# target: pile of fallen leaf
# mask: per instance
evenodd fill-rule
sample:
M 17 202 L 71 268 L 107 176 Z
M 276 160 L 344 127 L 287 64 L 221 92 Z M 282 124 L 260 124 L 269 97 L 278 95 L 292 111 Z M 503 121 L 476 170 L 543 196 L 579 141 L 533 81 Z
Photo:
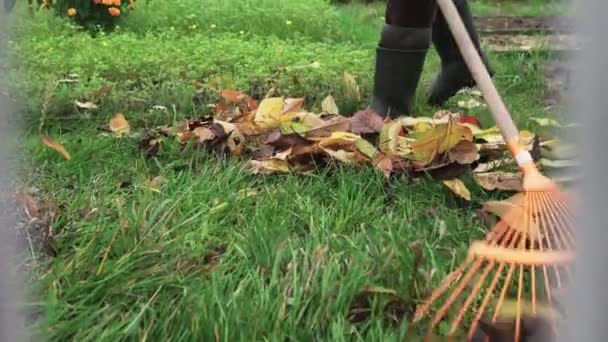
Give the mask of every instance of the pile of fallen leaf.
M 175 140 L 185 148 L 198 148 L 233 157 L 247 157 L 250 170 L 256 174 L 288 173 L 292 172 L 307 173 L 322 165 L 332 161 L 354 165 L 375 167 L 387 177 L 394 173 L 405 173 L 413 177 L 426 174 L 442 182 L 459 196 L 467 200 L 471 200 L 471 194 L 459 177 L 467 173 L 472 174 L 477 183 L 486 190 L 520 190 L 521 179 L 497 126 L 484 128 L 475 117 L 440 110 L 431 117 L 403 117 L 396 119 L 383 118 L 370 110 L 362 110 L 349 117 L 341 116 L 333 96 L 328 96 L 323 100 L 321 113 L 308 112 L 303 107 L 305 98 L 267 97 L 258 102 L 245 93 L 232 90 L 219 90 L 220 100 L 211 106 L 213 114 L 206 118 L 190 119 L 173 126 L 166 126 L 134 133 L 125 117 L 119 113 L 110 122 L 106 130 L 114 135 L 128 135 L 137 138 L 142 149 L 147 155 L 156 155 L 167 141 Z M 546 154 L 554 157 L 555 151 L 563 148 L 555 138 L 545 135 L 544 139 L 529 131 L 520 131 L 520 142 L 526 146 L 536 160 L 556 164 L 542 156 Z M 535 119 L 540 126 L 556 126 L 555 120 L 541 118 Z M 52 147 L 51 137 L 44 137 L 45 144 Z M 59 145 L 58 151 L 69 157 L 69 153 Z

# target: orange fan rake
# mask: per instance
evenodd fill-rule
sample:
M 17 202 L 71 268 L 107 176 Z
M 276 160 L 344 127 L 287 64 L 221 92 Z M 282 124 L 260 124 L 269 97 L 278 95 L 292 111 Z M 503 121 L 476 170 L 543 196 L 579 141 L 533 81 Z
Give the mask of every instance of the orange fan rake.
M 571 264 L 574 258 L 575 245 L 574 220 L 568 195 L 560 190 L 554 182 L 540 173 L 530 154 L 519 142 L 518 130 L 491 79 L 461 20 L 452 0 L 438 0 L 438 4 L 451 30 L 456 42 L 471 73 L 482 93 L 508 147 L 523 174 L 522 192 L 511 200 L 513 207 L 488 234 L 484 241 L 474 242 L 464 263 L 445 279 L 443 283 L 418 310 L 414 319 L 414 324 L 434 310 L 433 306 L 439 306 L 430 323 L 429 332 L 438 324 L 446 320 L 450 309 L 458 309 L 455 317 L 450 326 L 449 336 L 453 336 L 465 319 L 473 319 L 467 337 L 471 339 L 481 319 L 490 319 L 494 323 L 503 316 L 505 303 L 515 298 L 515 309 L 514 340 L 519 341 L 522 336 L 522 318 L 529 314 L 524 315 L 524 300 L 529 299 L 532 317 L 538 315 L 542 303 L 552 307 L 554 303 L 554 288 L 564 288 L 572 277 Z M 541 289 L 544 295 L 539 295 Z
M 516 300 L 514 335 L 517 342 L 521 336 L 521 322 L 525 311 L 531 311 L 525 314 L 538 315 L 545 308 L 553 309 L 554 305 L 553 292 L 555 288 L 562 289 L 572 280 L 571 264 L 574 259 L 574 236 L 570 222 L 558 223 L 554 210 L 563 213 L 562 217 L 571 216 L 566 209 L 565 202 L 549 201 L 537 193 L 528 193 L 523 196 L 519 195 L 512 201 L 515 205 L 486 237 L 484 241 L 474 242 L 470 248 L 467 259 L 452 273 L 443 282 L 418 309 L 414 318 L 414 324 L 431 312 L 432 306 L 439 307 L 430 322 L 428 336 L 432 335 L 434 327 L 446 320 L 450 310 L 458 311 L 451 323 L 448 337 L 454 337 L 468 312 L 472 321 L 466 337 L 470 340 L 476 332 L 481 318 L 496 324 L 498 319 L 503 318 L 505 300 Z M 548 318 L 555 329 L 557 325 L 551 309 Z M 528 208 L 527 214 L 520 211 L 523 207 Z M 529 303 L 529 307 L 525 310 L 524 303 Z

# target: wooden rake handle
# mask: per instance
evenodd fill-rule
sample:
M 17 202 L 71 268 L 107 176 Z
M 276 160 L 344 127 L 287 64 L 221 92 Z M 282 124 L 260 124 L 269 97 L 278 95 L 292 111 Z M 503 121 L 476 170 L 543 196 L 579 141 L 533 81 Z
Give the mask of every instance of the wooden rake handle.
M 474 45 L 456 8 L 452 0 L 437 0 L 439 8 L 443 14 L 461 53 L 471 73 L 473 78 L 480 89 L 486 101 L 496 123 L 500 130 L 504 140 L 509 146 L 511 152 L 517 160 L 516 154 L 520 152 L 516 146 L 519 138 L 519 132 L 497 90 L 477 50 Z

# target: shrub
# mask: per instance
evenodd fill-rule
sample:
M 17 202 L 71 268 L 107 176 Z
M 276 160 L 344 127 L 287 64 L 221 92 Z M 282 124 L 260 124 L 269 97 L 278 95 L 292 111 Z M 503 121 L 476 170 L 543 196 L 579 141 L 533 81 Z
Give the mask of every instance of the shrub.
M 53 2 L 49 0 L 38 0 L 41 9 L 53 9 L 59 16 L 70 18 L 80 25 L 93 31 L 99 28 L 110 30 L 114 28 L 118 19 L 127 11 L 134 9 L 135 0 L 57 0 Z

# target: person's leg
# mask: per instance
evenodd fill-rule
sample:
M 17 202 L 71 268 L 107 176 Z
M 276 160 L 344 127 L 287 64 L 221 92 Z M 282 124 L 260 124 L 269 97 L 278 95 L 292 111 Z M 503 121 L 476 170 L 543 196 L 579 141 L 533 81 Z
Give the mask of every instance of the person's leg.
M 460 90 L 465 87 L 473 87 L 475 83 L 466 65 L 453 37 L 446 21 L 439 10 L 432 28 L 432 40 L 436 50 L 441 58 L 441 71 L 430 88 L 428 102 L 433 105 L 441 105 Z M 494 72 L 489 66 L 486 55 L 481 51 L 479 40 L 467 0 L 453 0 L 475 46 L 479 52 L 490 74 L 493 76 Z
M 383 116 L 387 115 L 394 117 L 410 114 L 412 101 L 418 84 L 428 49 L 431 43 L 431 27 L 434 21 L 437 6 L 435 0 L 388 0 L 385 15 L 385 24 L 382 30 L 380 41 L 377 48 L 373 95 L 371 109 Z

